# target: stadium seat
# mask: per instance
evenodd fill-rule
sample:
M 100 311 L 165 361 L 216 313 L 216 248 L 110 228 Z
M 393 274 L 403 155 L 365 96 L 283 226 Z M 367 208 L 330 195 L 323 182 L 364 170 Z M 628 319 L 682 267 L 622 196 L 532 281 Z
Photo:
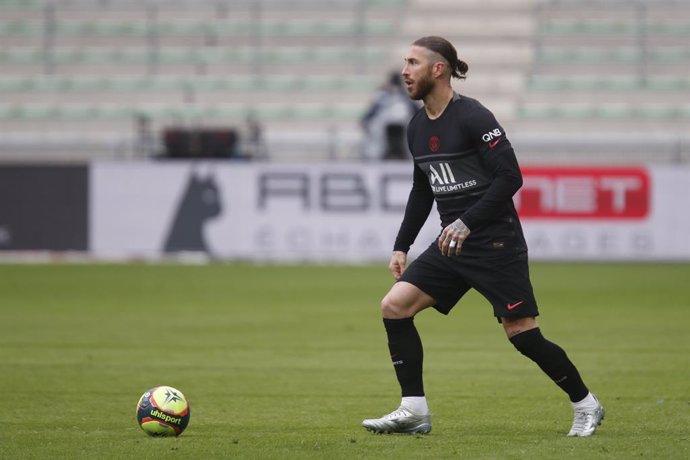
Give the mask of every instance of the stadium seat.
M 190 63 L 249 62 L 259 59 L 268 63 L 295 62 L 302 64 L 307 61 L 326 62 L 336 62 L 344 60 L 360 60 L 374 62 L 385 57 L 385 52 L 380 48 L 331 47 L 318 49 L 303 47 L 289 47 L 255 51 L 250 48 L 225 49 L 212 47 L 192 49 L 172 47 L 153 52 L 144 48 L 112 48 L 94 49 L 61 49 L 53 51 L 46 51 L 34 48 L 8 49 L 0 50 L 0 63 L 14 64 L 25 63 L 39 63 L 50 61 L 60 64 L 81 63 L 146 63 L 153 59 L 165 63 Z
M 641 105 L 635 106 L 624 103 L 616 104 L 524 104 L 518 109 L 519 116 L 526 119 L 541 120 L 573 119 L 624 120 L 629 119 L 644 120 L 652 120 L 687 119 L 690 114 L 689 105 L 684 103 L 665 105 Z
M 667 129 L 670 123 L 680 126 L 687 117 L 684 110 L 689 82 L 687 70 L 690 66 L 690 52 L 687 46 L 690 31 L 689 8 L 670 2 L 644 1 L 637 2 L 609 4 L 605 2 L 591 3 L 585 9 L 577 2 L 547 2 L 540 5 L 533 68 L 527 80 L 527 91 L 517 111 L 518 120 L 526 120 L 570 123 L 574 126 L 589 120 L 596 120 L 599 130 L 611 123 L 614 130 L 628 122 L 642 122 L 661 131 Z
M 627 35 L 640 33 L 647 34 L 674 35 L 686 35 L 690 34 L 690 21 L 675 23 L 666 21 L 647 23 L 641 25 L 633 21 L 601 21 L 595 18 L 587 20 L 559 20 L 547 21 L 541 24 L 540 30 L 542 34 L 559 35 Z
M 625 75 L 619 76 L 578 75 L 574 76 L 560 76 L 535 74 L 529 78 L 529 89 L 536 91 L 660 91 L 686 91 L 690 89 L 690 77 L 682 77 L 674 76 L 668 77 L 651 75 L 646 78 Z

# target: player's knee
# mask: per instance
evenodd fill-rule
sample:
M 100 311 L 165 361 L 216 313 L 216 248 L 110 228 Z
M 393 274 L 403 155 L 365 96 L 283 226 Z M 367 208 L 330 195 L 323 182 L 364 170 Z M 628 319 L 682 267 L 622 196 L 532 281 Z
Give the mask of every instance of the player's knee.
M 538 327 L 535 317 L 513 318 L 507 318 L 505 317 L 500 319 L 506 334 L 509 339 L 521 333 Z
M 509 340 L 517 350 L 525 356 L 532 357 L 542 348 L 545 340 L 539 328 L 535 328 L 524 331 L 510 337 Z
M 381 301 L 380 305 L 381 309 L 382 317 L 390 319 L 399 319 L 404 318 L 409 316 L 406 309 L 390 295 L 386 295 Z

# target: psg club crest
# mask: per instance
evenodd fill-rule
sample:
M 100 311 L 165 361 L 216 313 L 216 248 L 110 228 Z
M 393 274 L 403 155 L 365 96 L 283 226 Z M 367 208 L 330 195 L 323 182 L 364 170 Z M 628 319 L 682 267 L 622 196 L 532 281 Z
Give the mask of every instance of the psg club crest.
M 429 139 L 428 146 L 429 144 L 429 148 L 432 152 L 436 152 L 439 150 L 440 146 L 440 140 L 438 136 L 431 136 Z

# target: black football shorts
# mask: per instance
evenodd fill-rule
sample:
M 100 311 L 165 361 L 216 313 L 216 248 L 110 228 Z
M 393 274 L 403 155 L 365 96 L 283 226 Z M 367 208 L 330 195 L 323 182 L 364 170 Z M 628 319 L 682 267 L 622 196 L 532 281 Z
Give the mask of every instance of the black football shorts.
M 451 256 L 443 256 L 435 241 L 417 258 L 406 269 L 399 280 L 413 284 L 436 300 L 434 308 L 444 314 L 448 314 L 455 305 L 470 288 L 474 288 L 492 304 L 496 318 L 518 318 L 539 316 L 538 309 L 529 277 L 528 258 L 527 252 L 500 254 L 493 253 L 485 257 Z

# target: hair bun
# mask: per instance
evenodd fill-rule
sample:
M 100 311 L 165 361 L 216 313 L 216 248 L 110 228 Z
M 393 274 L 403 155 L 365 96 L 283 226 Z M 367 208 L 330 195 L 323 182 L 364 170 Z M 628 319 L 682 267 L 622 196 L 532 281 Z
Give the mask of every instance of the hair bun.
M 468 64 L 462 60 L 458 60 L 457 63 L 457 72 L 461 75 L 463 76 L 468 72 L 469 68 Z

